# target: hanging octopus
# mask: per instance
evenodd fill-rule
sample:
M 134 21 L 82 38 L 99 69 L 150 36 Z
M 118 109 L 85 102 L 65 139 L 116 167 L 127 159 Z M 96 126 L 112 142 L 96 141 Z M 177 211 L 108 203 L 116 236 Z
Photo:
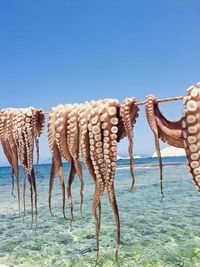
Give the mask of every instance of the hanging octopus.
M 160 188 L 162 196 L 164 196 L 163 192 L 162 179 L 163 181 L 162 160 L 160 150 L 159 139 L 160 139 L 164 142 L 168 143 L 168 144 L 179 148 L 183 148 L 183 143 L 182 122 L 182 117 L 180 120 L 176 121 L 170 121 L 166 119 L 159 109 L 155 96 L 151 95 L 149 95 L 146 99 L 146 114 L 149 125 L 154 135 L 155 141 L 155 145 L 159 161 L 160 171 Z
M 65 211 L 65 185 L 63 173 L 62 162 L 62 156 L 69 163 L 71 163 L 71 169 L 68 182 L 67 190 L 69 203 L 71 208 L 71 222 L 73 219 L 73 208 L 71 190 L 71 185 L 74 179 L 76 173 L 78 173 L 81 184 L 81 188 L 80 192 L 81 198 L 81 204 L 80 208 L 82 214 L 83 194 L 84 184 L 83 180 L 82 169 L 79 159 L 79 135 L 78 118 L 79 106 L 76 104 L 72 105 L 59 105 L 51 110 L 49 114 L 48 131 L 48 137 L 50 149 L 52 153 L 52 164 L 50 177 L 49 196 L 49 208 L 51 213 L 51 197 L 56 170 L 58 173 L 62 190 L 63 205 L 62 206 L 64 218 L 66 218 Z
M 199 162 L 200 156 L 199 150 L 200 144 L 199 138 L 200 120 L 200 83 L 199 83 L 195 85 L 197 86 L 191 86 L 191 87 L 187 89 L 188 95 L 189 96 L 184 97 L 184 102 L 185 108 L 183 114 L 182 126 L 183 132 L 184 142 L 184 146 L 186 153 L 191 174 L 192 174 L 193 180 L 199 191 L 200 191 L 200 160 Z
M 114 180 L 116 167 L 117 153 L 117 144 L 123 137 L 128 136 L 129 140 L 129 150 L 131 166 L 130 169 L 132 177 L 132 188 L 134 183 L 133 166 L 133 151 L 131 147 L 133 144 L 133 135 L 132 130 L 138 116 L 139 109 L 136 105 L 136 100 L 133 98 L 127 98 L 120 107 L 117 100 L 113 99 L 107 99 L 96 101 L 86 102 L 82 104 L 66 105 L 59 105 L 51 110 L 49 115 L 48 132 L 49 145 L 52 152 L 52 165 L 50 178 L 49 195 L 49 205 L 51 213 L 51 195 L 56 171 L 57 171 L 61 182 L 63 197 L 63 212 L 65 215 L 65 201 L 64 180 L 62 168 L 62 157 L 66 159 L 71 165 L 67 189 L 68 200 L 71 208 L 71 222 L 73 219 L 73 206 L 72 201 L 71 186 L 77 173 L 81 182 L 81 188 L 80 193 L 82 194 L 83 188 L 83 181 L 82 170 L 79 158 L 79 153 L 82 159 L 95 183 L 95 190 L 93 200 L 93 212 L 96 222 L 97 259 L 99 254 L 99 238 L 101 215 L 101 198 L 104 192 L 107 191 L 111 206 L 114 212 L 117 229 L 117 240 L 116 259 L 118 256 L 118 252 L 120 241 L 120 221 L 114 187 Z M 81 205 L 82 203 L 82 195 L 81 196 Z
M 0 140 L 5 154 L 12 168 L 12 172 L 16 178 L 16 182 L 18 195 L 18 199 L 19 213 L 20 211 L 20 190 L 19 186 L 18 163 L 18 158 L 22 167 L 24 178 L 23 192 L 24 204 L 24 212 L 25 210 L 25 201 L 26 179 L 26 171 L 28 171 L 28 179 L 30 184 L 31 196 L 31 201 L 32 217 L 33 215 L 33 191 L 35 195 L 35 210 L 37 215 L 37 193 L 36 186 L 35 175 L 33 167 L 33 154 L 34 142 L 36 143 L 37 157 L 37 164 L 39 160 L 39 143 L 38 139 L 43 131 L 44 125 L 44 112 L 39 109 L 30 108 L 24 109 L 11 109 L 11 108 L 0 111 Z

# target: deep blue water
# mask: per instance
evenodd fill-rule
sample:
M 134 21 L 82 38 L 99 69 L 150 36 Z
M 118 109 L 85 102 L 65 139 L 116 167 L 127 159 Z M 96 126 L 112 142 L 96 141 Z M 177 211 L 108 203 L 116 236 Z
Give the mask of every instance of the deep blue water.
M 143 266 L 147 267 L 154 266 L 200 266 L 200 194 L 194 186 L 184 157 L 178 158 L 164 158 L 164 199 L 161 203 L 159 183 L 159 172 L 157 158 L 135 159 L 135 167 L 136 183 L 133 192 L 128 192 L 131 182 L 128 160 L 122 160 L 118 161 L 115 186 L 121 221 L 121 231 L 120 266 Z M 94 184 L 84 168 L 85 189 L 84 194 L 84 219 L 81 218 L 79 210 L 80 198 L 79 193 L 80 185 L 77 177 L 74 183 L 73 189 L 75 221 L 71 230 L 69 220 L 63 220 L 61 206 L 61 189 L 57 178 L 54 186 L 52 204 L 55 218 L 49 214 L 47 201 L 48 197 L 48 184 L 50 165 L 39 165 L 39 173 L 37 179 L 39 213 L 37 221 L 37 229 L 31 225 L 30 200 L 30 194 L 27 186 L 27 210 L 29 211 L 25 217 L 18 215 L 17 200 L 11 194 L 11 170 L 8 166 L 0 168 L 0 266 L 95 266 L 96 253 L 95 248 L 95 225 L 92 213 L 92 201 Z M 100 253 L 99 266 L 117 266 L 115 259 L 115 247 L 116 229 L 112 211 L 105 194 L 102 203 L 102 224 L 100 236 Z M 69 173 L 69 166 L 65 163 L 64 170 L 66 180 Z M 70 211 L 66 201 L 66 212 L 69 219 Z

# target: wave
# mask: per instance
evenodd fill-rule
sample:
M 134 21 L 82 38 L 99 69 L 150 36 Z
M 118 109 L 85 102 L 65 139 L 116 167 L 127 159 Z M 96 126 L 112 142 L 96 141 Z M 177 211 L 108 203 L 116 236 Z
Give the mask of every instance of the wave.
M 134 167 L 134 169 L 156 169 L 160 167 L 158 166 L 138 166 Z M 128 166 L 122 166 L 115 168 L 118 170 L 127 170 L 125 169 L 129 170 L 131 168 Z
M 140 164 L 140 166 L 135 165 L 134 168 L 135 169 L 158 169 L 159 167 L 159 165 L 157 164 L 145 165 L 147 166 Z M 180 166 L 185 165 L 184 161 L 183 163 L 169 163 L 163 164 L 163 167 L 169 167 Z M 130 166 L 127 164 L 120 164 L 122 165 L 118 165 L 116 169 L 119 170 L 124 170 L 128 169 L 126 170 L 130 169 Z

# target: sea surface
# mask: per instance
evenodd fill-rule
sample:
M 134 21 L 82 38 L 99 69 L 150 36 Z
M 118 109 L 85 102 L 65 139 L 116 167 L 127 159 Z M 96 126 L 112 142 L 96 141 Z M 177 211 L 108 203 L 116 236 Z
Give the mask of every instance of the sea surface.
M 156 158 L 135 159 L 135 168 L 136 182 L 133 192 L 129 192 L 131 181 L 129 173 L 129 160 L 118 160 L 115 186 L 121 222 L 121 241 L 119 265 L 115 261 L 116 228 L 113 214 L 105 193 L 102 203 L 102 223 L 100 237 L 100 256 L 97 266 L 109 267 L 113 266 L 148 267 L 161 267 L 174 266 L 195 267 L 200 266 L 200 194 L 195 188 L 184 157 L 164 158 L 164 198 L 161 202 L 158 162 Z M 8 166 L 0 168 L 0 266 L 22 266 L 26 267 L 47 266 L 61 267 L 76 266 L 95 266 L 96 257 L 95 222 L 92 213 L 92 201 L 94 189 L 94 184 L 84 167 L 84 177 L 85 183 L 83 211 L 85 216 L 82 220 L 79 210 L 80 200 L 79 191 L 80 187 L 79 178 L 75 179 L 73 186 L 74 213 L 75 219 L 71 229 L 70 224 L 70 210 L 66 201 L 66 212 L 68 220 L 63 219 L 61 207 L 61 189 L 57 176 L 54 186 L 52 200 L 53 218 L 50 214 L 48 208 L 48 187 L 50 164 L 39 165 L 37 178 L 38 198 L 38 210 L 37 225 L 31 223 L 30 193 L 27 185 L 27 216 L 18 215 L 17 198 L 11 195 L 11 170 Z M 69 173 L 69 165 L 64 164 L 64 173 L 66 181 Z

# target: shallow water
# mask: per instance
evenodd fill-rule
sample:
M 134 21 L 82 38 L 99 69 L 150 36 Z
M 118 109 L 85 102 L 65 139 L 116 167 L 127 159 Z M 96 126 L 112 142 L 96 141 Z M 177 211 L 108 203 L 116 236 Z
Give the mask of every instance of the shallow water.
M 136 166 L 136 184 L 133 192 L 128 192 L 131 182 L 127 161 L 119 161 L 116 177 L 116 192 L 121 221 L 121 231 L 120 266 L 152 267 L 177 266 L 200 266 L 200 196 L 193 184 L 184 159 L 165 159 L 164 176 L 164 191 L 165 197 L 162 202 L 159 187 L 159 170 L 156 166 L 157 160 L 138 160 Z M 84 202 L 84 219 L 80 217 L 79 206 L 80 202 L 79 191 L 80 187 L 78 177 L 73 185 L 74 209 L 75 220 L 71 229 L 69 220 L 63 220 L 61 206 L 61 190 L 57 178 L 54 186 L 52 204 L 54 217 L 50 216 L 47 203 L 48 181 L 50 165 L 40 165 L 37 183 L 38 191 L 38 201 L 39 211 L 37 221 L 37 230 L 31 223 L 29 192 L 27 187 L 27 208 L 28 212 L 26 216 L 18 216 L 17 201 L 11 194 L 11 185 L 10 168 L 0 168 L 0 266 L 56 266 L 95 266 L 96 253 L 95 248 L 95 225 L 91 210 L 94 187 L 92 180 L 84 170 L 85 183 Z M 100 237 L 100 256 L 98 266 L 117 266 L 115 259 L 115 247 L 116 229 L 113 214 L 105 194 L 102 203 L 102 223 Z M 66 202 L 66 211 L 69 219 L 70 211 Z M 67 164 L 65 167 L 65 178 L 69 172 Z

